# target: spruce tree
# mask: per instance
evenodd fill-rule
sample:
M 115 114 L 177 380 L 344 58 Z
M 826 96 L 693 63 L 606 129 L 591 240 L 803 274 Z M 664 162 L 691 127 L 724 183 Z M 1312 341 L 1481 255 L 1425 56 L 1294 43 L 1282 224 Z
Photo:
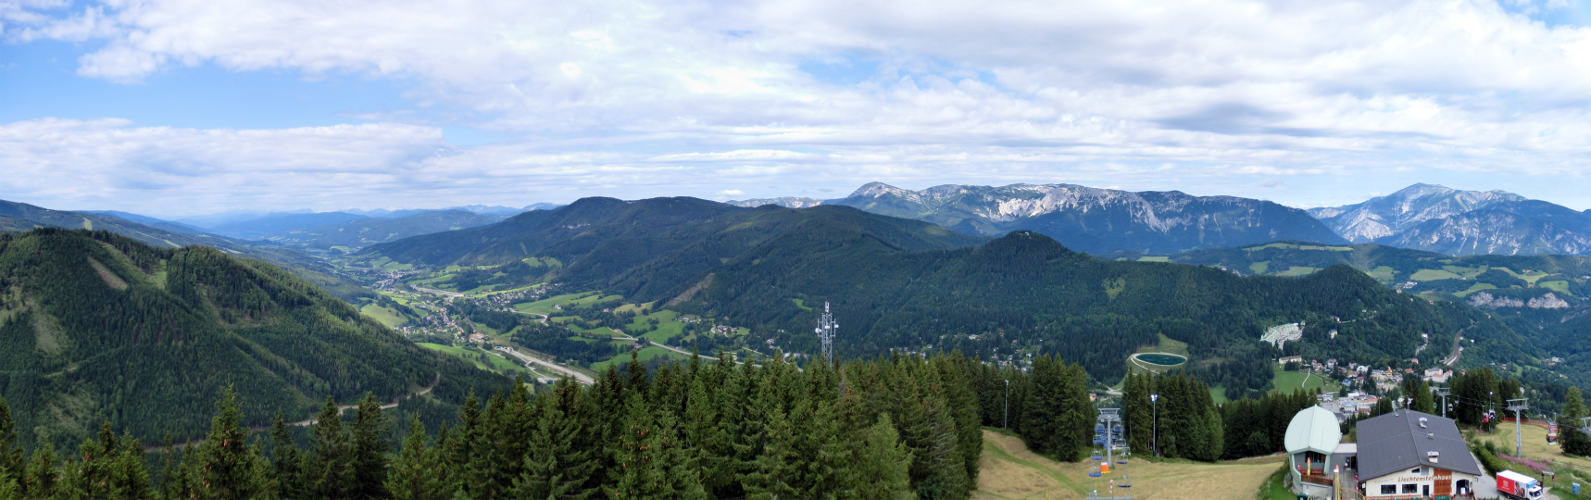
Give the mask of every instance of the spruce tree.
M 242 413 L 235 392 L 230 385 L 223 389 L 221 400 L 217 402 L 218 413 L 212 420 L 212 429 L 196 452 L 198 460 L 196 494 L 204 498 L 229 499 L 262 498 L 274 493 L 267 477 L 263 475 L 266 468 L 264 458 L 246 444 L 248 433 L 241 423 Z
M 839 490 L 843 499 L 870 500 L 875 499 L 908 500 L 916 498 L 910 486 L 909 468 L 913 460 L 912 454 L 900 440 L 888 414 L 880 415 L 878 422 L 864 431 L 857 443 L 849 484 Z
M 1576 424 L 1580 423 L 1580 419 L 1587 416 L 1587 411 L 1581 392 L 1578 388 L 1572 387 L 1568 391 L 1565 404 L 1561 407 L 1559 420 L 1569 425 L 1560 425 L 1560 447 L 1565 454 L 1581 456 L 1591 456 L 1591 437 L 1580 431 Z
M 343 430 L 339 409 L 329 394 L 313 428 L 311 454 L 307 457 L 304 479 L 312 498 L 339 499 L 351 497 L 354 475 L 351 444 Z
M 117 476 L 120 446 L 108 420 L 103 423 L 97 439 L 88 439 L 79 446 L 80 462 L 68 467 L 63 475 L 63 484 L 68 496 L 95 498 L 111 498 L 115 496 L 113 489 L 119 482 Z
M 355 423 L 350 430 L 351 462 L 353 484 L 349 489 L 350 498 L 376 499 L 386 497 L 385 484 L 387 469 L 387 455 L 390 445 L 385 436 L 390 432 L 390 425 L 373 394 L 367 392 L 357 408 Z
M 4 399 L 0 397 L 0 481 L 7 480 L 17 481 L 22 475 L 24 467 L 23 455 L 16 430 L 16 425 L 8 405 Z
M 778 408 L 776 392 L 768 389 L 758 401 L 762 427 L 757 432 L 760 436 L 761 448 L 754 461 L 748 464 L 749 468 L 740 478 L 749 499 L 800 498 L 802 493 L 800 486 L 801 464 L 803 460 L 796 445 L 799 439 L 787 416 Z M 805 406 L 805 401 L 796 403 L 798 408 Z
M 118 483 L 113 486 L 112 498 L 130 500 L 152 500 L 156 497 L 156 493 L 152 486 L 145 456 L 144 449 L 137 439 L 129 435 L 124 435 L 121 440 L 122 448 L 118 458 L 116 478 Z
M 21 480 L 21 491 L 27 498 L 51 498 L 61 496 L 56 493 L 62 479 L 60 475 L 53 445 L 47 439 L 43 439 L 39 445 L 33 452 L 27 465 Z
M 409 433 L 405 439 L 397 459 L 393 462 L 386 481 L 386 486 L 392 497 L 401 500 L 427 500 L 445 497 L 435 450 L 427 447 L 427 435 L 424 427 L 417 414 L 412 417 Z M 524 498 L 544 498 L 545 495 Z
M 279 410 L 276 414 L 271 433 L 274 460 L 272 464 L 274 472 L 278 497 L 286 499 L 304 498 L 308 493 L 303 480 L 303 461 L 287 427 L 283 413 Z
M 579 446 L 582 425 L 577 416 L 580 387 L 567 378 L 555 384 L 552 395 L 536 398 L 538 419 L 530 439 L 529 453 L 524 459 L 523 471 L 514 486 L 515 496 L 521 498 L 552 498 L 581 500 L 593 497 L 599 491 L 586 486 L 598 463 L 591 457 L 596 450 Z
M 614 451 L 617 468 L 612 471 L 611 485 L 607 490 L 608 496 L 614 500 L 659 498 L 672 496 L 676 493 L 667 479 L 667 464 L 660 464 L 658 431 L 653 413 L 646 403 L 645 393 L 641 391 L 627 391 L 627 399 L 624 412 L 625 418 L 620 437 Z

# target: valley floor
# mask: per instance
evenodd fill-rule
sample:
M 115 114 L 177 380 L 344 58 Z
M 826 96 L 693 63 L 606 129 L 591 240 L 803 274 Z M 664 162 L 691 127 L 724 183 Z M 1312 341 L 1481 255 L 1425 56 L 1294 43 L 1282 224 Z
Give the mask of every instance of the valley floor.
M 979 490 L 972 495 L 973 500 L 1062 499 L 1082 499 L 1097 487 L 1101 496 L 1109 496 L 1105 480 L 1087 477 L 1087 473 L 1096 462 L 1060 463 L 1030 452 L 1019 438 L 985 429 L 984 434 L 984 451 L 980 466 Z M 1130 490 L 1117 489 L 1117 496 L 1130 496 L 1137 500 L 1160 499 L 1195 499 L 1226 500 L 1252 498 L 1265 480 L 1280 468 L 1285 456 L 1278 455 L 1211 464 L 1186 462 L 1156 463 L 1135 459 L 1126 466 L 1133 485 Z

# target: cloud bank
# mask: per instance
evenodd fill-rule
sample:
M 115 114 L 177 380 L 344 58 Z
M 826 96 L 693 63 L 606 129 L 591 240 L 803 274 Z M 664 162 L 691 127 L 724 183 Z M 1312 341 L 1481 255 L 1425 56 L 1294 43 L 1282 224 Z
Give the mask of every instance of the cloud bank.
M 29 120 L 0 128 L 0 159 L 36 177 L 0 182 L 0 194 L 66 205 L 121 203 L 137 192 L 207 208 L 393 206 L 391 196 L 448 204 L 564 201 L 587 195 L 808 196 L 877 179 L 917 188 L 936 183 L 1071 182 L 1266 197 L 1297 205 L 1350 202 L 1418 180 L 1474 189 L 1511 189 L 1580 208 L 1591 207 L 1591 198 L 1561 181 L 1580 178 L 1591 149 L 1591 29 L 1571 24 L 1549 26 L 1531 15 L 1574 7 L 1548 2 L 1520 6 L 1486 1 L 1268 2 L 1089 2 L 589 1 L 415 1 L 111 0 L 72 7 L 46 0 L 0 1 L 0 36 L 20 47 L 43 39 L 93 43 L 78 59 L 79 76 L 133 84 L 181 67 L 213 65 L 240 72 L 291 71 L 311 79 L 340 74 L 410 82 L 413 107 L 455 109 L 474 118 L 457 124 L 387 121 L 339 127 L 272 130 L 186 130 L 117 121 Z M 515 137 L 497 144 L 452 148 L 437 127 L 462 124 Z

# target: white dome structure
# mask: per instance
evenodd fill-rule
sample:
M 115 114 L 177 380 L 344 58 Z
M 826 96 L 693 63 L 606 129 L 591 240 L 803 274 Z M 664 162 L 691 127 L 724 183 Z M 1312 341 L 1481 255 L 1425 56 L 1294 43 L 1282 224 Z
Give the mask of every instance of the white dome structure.
M 1342 437 L 1336 414 L 1317 405 L 1299 411 L 1291 420 L 1287 428 L 1283 444 L 1288 455 L 1295 493 L 1312 494 L 1331 489 L 1332 481 L 1329 477 L 1331 470 L 1329 465 Z

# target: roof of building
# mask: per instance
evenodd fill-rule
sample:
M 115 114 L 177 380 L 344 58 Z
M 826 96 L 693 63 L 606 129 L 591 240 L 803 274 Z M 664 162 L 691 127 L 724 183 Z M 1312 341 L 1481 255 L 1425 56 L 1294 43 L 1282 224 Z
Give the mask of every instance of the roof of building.
M 1357 440 L 1359 444 L 1359 476 L 1368 479 L 1404 471 L 1421 466 L 1428 466 L 1475 475 L 1482 475 L 1481 467 L 1470 452 L 1453 420 L 1421 412 L 1403 409 L 1361 421 L 1357 425 Z M 1431 451 L 1438 452 L 1437 462 L 1431 462 L 1428 458 Z M 1426 427 L 1420 426 L 1423 418 Z
M 1285 448 L 1289 454 L 1297 453 L 1308 450 L 1330 455 L 1341 441 L 1341 434 L 1336 414 L 1318 405 L 1315 405 L 1300 411 L 1293 417 L 1287 428 L 1284 441 Z
M 1332 454 L 1335 456 L 1342 455 L 1352 455 L 1357 454 L 1357 443 L 1340 443 L 1336 448 Z

